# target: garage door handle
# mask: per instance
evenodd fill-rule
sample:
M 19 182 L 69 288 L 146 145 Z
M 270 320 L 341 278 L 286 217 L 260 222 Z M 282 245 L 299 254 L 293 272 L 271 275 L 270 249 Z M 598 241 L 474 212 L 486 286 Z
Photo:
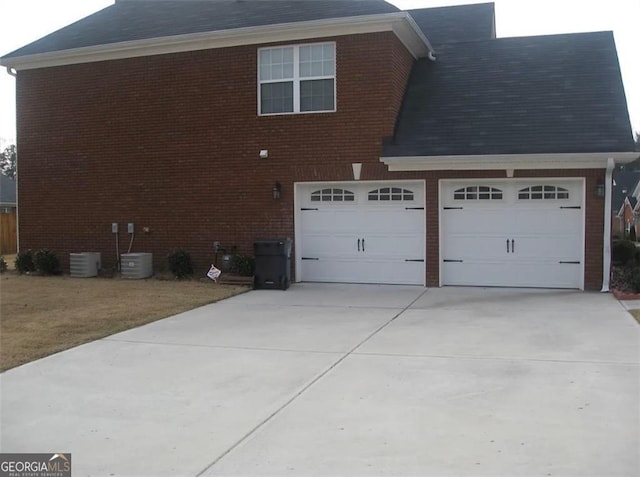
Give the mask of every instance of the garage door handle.
M 506 242 L 507 249 L 507 253 L 510 253 L 509 243 L 509 239 L 507 239 Z
M 513 238 L 511 241 L 511 253 L 515 253 L 515 241 Z
M 363 237 L 362 242 L 362 250 L 364 253 L 365 249 L 365 240 Z
M 358 239 L 358 252 L 360 252 L 360 239 Z

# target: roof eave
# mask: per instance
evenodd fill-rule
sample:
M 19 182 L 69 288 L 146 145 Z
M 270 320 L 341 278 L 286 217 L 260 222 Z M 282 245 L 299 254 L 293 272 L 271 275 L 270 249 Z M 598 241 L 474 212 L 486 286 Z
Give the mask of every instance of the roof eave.
M 420 171 L 451 170 L 510 170 L 573 169 L 603 169 L 607 167 L 608 158 L 612 158 L 617 164 L 626 164 L 638 158 L 638 152 L 609 152 L 607 153 L 570 153 L 548 154 L 520 154 L 425 156 L 381 157 L 380 161 L 386 165 L 389 171 Z
M 36 54 L 20 56 L 0 58 L 0 65 L 18 70 L 23 70 L 128 58 L 246 45 L 303 40 L 307 39 L 358 34 L 392 31 L 415 58 L 424 58 L 434 49 L 407 12 L 390 13 L 327 19 L 224 30 L 122 42 Z

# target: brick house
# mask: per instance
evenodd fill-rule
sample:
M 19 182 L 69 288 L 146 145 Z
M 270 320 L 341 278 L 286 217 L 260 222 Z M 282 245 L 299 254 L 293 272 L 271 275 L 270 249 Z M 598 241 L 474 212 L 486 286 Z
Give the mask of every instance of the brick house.
M 633 236 L 637 237 L 640 227 L 638 227 L 640 212 L 640 208 L 638 199 L 640 198 L 640 169 L 633 163 L 626 166 L 616 168 L 613 175 L 612 206 L 612 233 L 614 237 L 630 237 L 633 229 Z
M 255 238 L 290 236 L 294 241 L 293 275 L 297 281 L 448 285 L 510 286 L 607 289 L 612 169 L 636 157 L 613 35 L 607 32 L 496 39 L 493 3 L 402 11 L 381 0 L 262 1 L 218 0 L 186 1 L 118 0 L 114 5 L 0 58 L 17 78 L 20 249 L 53 248 L 66 260 L 70 252 L 100 251 L 106 267 L 117 263 L 111 223 L 120 223 L 119 239 L 136 251 L 153 253 L 156 268 L 173 247 L 186 247 L 202 270 L 212 261 L 214 240 L 249 254 Z M 126 223 L 135 223 L 135 237 L 127 234 Z
M 615 217 L 617 226 L 614 230 L 614 234 L 623 237 L 635 240 L 637 236 L 638 216 L 640 211 L 638 205 L 638 199 L 632 196 L 628 197 L 625 197 L 623 204 L 618 210 Z

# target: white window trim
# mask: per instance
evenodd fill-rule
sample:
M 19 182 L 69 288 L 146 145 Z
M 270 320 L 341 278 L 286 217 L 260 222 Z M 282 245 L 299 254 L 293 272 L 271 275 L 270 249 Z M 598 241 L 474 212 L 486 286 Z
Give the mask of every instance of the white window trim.
M 259 48 L 257 52 L 257 107 L 259 116 L 270 116 L 300 114 L 310 114 L 333 113 L 337 111 L 337 61 L 336 42 L 317 42 L 313 43 L 309 43 L 289 45 L 281 45 L 269 47 Z M 300 59 L 299 51 L 301 46 L 332 45 L 334 50 L 334 74 L 330 76 L 313 76 L 300 78 Z M 332 79 L 334 88 L 334 107 L 332 110 L 310 111 L 300 111 L 300 81 L 324 80 L 326 79 Z M 293 79 L 260 80 L 260 52 L 267 50 L 293 48 Z M 289 81 L 293 81 L 293 111 L 289 112 L 266 113 L 262 113 L 261 108 L 261 84 L 282 83 Z

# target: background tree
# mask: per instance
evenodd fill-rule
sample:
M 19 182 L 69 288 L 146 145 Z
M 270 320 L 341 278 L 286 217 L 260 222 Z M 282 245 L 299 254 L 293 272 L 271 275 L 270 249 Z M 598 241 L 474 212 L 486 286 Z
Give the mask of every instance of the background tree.
M 11 178 L 15 178 L 16 174 L 16 168 L 17 154 L 16 147 L 13 143 L 5 148 L 1 154 L 0 159 L 0 172 L 5 175 Z
M 640 132 L 635 132 L 635 149 L 636 151 L 640 151 Z

